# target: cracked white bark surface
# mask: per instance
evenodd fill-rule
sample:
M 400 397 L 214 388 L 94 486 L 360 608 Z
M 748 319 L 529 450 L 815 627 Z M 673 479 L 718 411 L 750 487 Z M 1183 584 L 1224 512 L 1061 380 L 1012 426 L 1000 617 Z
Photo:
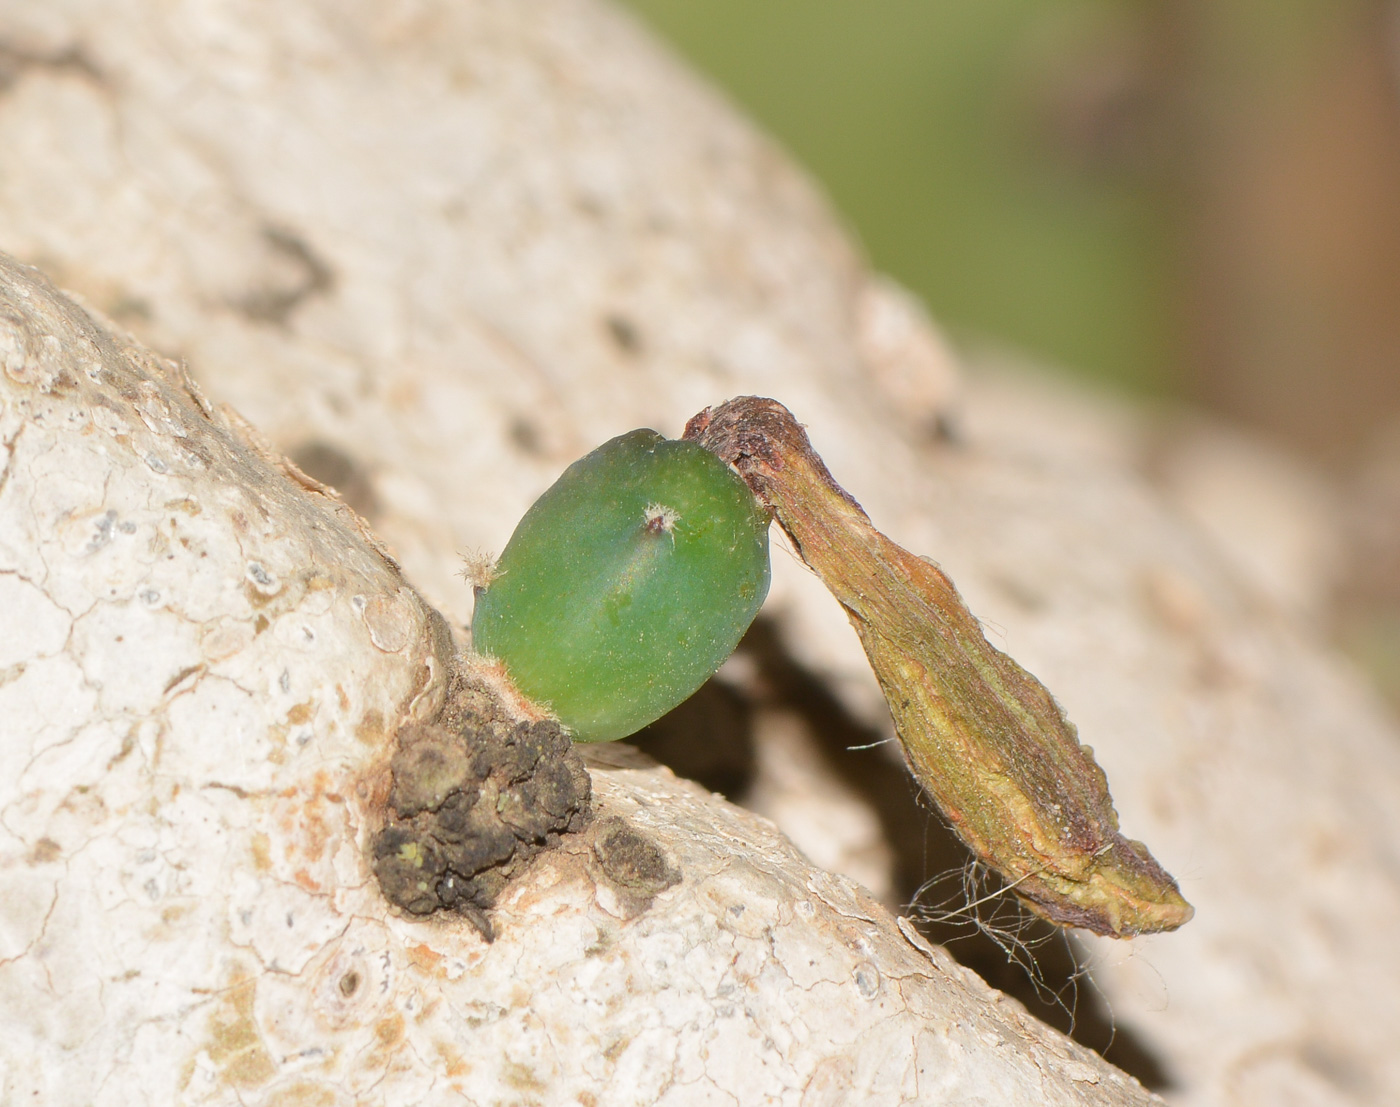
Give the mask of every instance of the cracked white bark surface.
M 366 860 L 375 790 L 398 726 L 430 718 L 443 702 L 445 629 L 333 500 L 294 482 L 207 407 L 175 368 L 117 340 L 35 274 L 0 264 L 0 441 L 0 577 L 12 602 L 0 610 L 5 657 L 0 756 L 0 1097 L 11 1104 L 336 1103 L 1028 1103 L 1147 1104 L 1151 1097 L 1092 1054 L 1064 1040 L 911 935 L 851 882 L 814 870 L 772 827 L 659 770 L 595 770 L 599 816 L 621 816 L 660 843 L 683 880 L 643 910 L 602 875 L 587 833 L 539 859 L 494 912 L 499 937 L 489 945 L 462 919 L 401 917 L 380 897 Z
M 871 278 L 810 189 L 773 150 L 610 10 L 588 1 L 285 0 L 274 21 L 248 0 L 129 3 L 118 21 L 98 0 L 9 0 L 0 10 L 0 247 L 38 264 L 190 370 L 289 452 L 329 444 L 356 464 L 374 520 L 421 591 L 457 623 L 468 617 L 468 591 L 454 578 L 459 550 L 500 547 L 522 510 L 565 464 L 612 434 L 645 424 L 673 434 L 697 409 L 737 392 L 773 393 L 799 414 L 835 473 L 899 541 L 938 558 L 1011 652 L 1055 691 L 1107 770 L 1123 822 L 1178 876 L 1199 914 L 1181 933 L 1095 947 L 1098 985 L 1191 1104 L 1390 1104 L 1400 1099 L 1400 1059 L 1393 1046 L 1400 953 L 1377 929 L 1400 914 L 1400 738 L 1353 679 L 1168 513 L 1136 474 L 1130 420 L 1070 397 L 970 384 L 965 450 L 935 449 L 922 433 L 950 387 L 937 341 L 895 293 Z M 8 401 L 2 438 L 18 458 L 0 498 L 0 616 L 25 632 L 0 634 L 3 1010 L 6 1094 L 19 1103 L 35 1081 L 76 1078 L 69 1102 L 170 1102 L 141 1072 L 183 1080 L 187 1099 L 383 1103 L 414 1073 L 544 1101 L 530 1073 L 605 1072 L 609 1094 L 627 1081 L 682 1071 L 684 1034 L 626 1046 L 675 996 L 636 1014 L 585 1011 L 612 1036 L 554 1035 L 517 1003 L 520 979 L 481 1006 L 434 997 L 528 953 L 510 943 L 562 929 L 541 955 L 594 948 L 560 919 L 665 945 L 671 911 L 688 936 L 724 928 L 674 889 L 645 917 L 608 921 L 607 896 L 561 854 L 539 870 L 566 874 L 509 904 L 506 944 L 471 962 L 464 938 L 363 911 L 353 794 L 334 783 L 375 757 L 427 658 L 420 605 L 342 522 L 357 569 L 326 589 L 297 591 L 306 564 L 343 571 L 313 538 L 281 536 L 237 491 L 250 455 L 157 372 L 150 395 L 87 411 L 15 379 L 5 384 L 54 406 L 41 432 Z M 771 606 L 793 652 L 873 718 L 879 702 L 853 636 L 822 590 L 779 554 Z M 813 1039 L 755 1038 L 713 1050 L 716 1068 L 740 1055 L 773 1059 L 724 1078 L 740 1102 L 816 1068 Z M 693 996 L 776 1004 L 745 1026 L 780 1025 L 802 987 L 774 993 L 759 968 L 742 978 L 696 972 Z M 197 426 L 218 440 L 231 489 L 172 495 Z M 831 925 L 832 980 L 855 972 L 845 941 L 863 926 L 816 902 L 801 875 L 784 892 Z M 735 816 L 710 807 L 673 842 L 701 873 L 719 872 L 726 847 L 704 827 Z M 439 1054 L 430 1033 L 458 1009 L 473 1041 L 499 1034 L 490 1073 L 471 1048 Z M 1004 1018 L 1019 1046 L 970 1047 L 952 1065 L 1037 1055 L 1039 1034 Z M 374 988 L 299 994 L 296 981 L 346 981 L 339 955 Z M 122 438 L 162 445 L 166 472 L 124 461 Z M 579 963 L 583 975 L 648 962 L 610 948 Z M 62 345 L 39 343 L 17 365 L 64 365 Z M 725 1103 L 722 1086 L 679 1082 L 669 1094 Z M 625 773 L 598 779 L 606 803 L 631 803 Z M 330 953 L 321 909 L 354 915 Z M 295 1036 L 297 1011 L 321 1021 L 315 1046 Z M 317 1088 L 316 1064 L 365 1081 Z M 275 503 L 309 503 L 267 476 Z M 648 814 L 701 802 L 684 789 Z M 1072 1085 L 1110 1102 L 1122 1089 Z M 842 1008 L 834 1042 L 857 1022 Z

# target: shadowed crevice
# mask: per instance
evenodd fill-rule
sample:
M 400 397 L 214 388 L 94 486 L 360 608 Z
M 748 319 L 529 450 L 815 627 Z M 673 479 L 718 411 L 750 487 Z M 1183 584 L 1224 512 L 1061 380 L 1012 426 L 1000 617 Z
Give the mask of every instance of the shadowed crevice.
M 1172 1087 L 1164 1063 L 1132 1031 L 1114 1024 L 1111 1012 L 1076 960 L 1074 942 L 1062 930 L 1020 909 L 1012 896 L 1002 896 L 978 909 L 981 918 L 1014 934 L 1017 944 L 1009 948 L 965 916 L 948 920 L 928 902 L 930 878 L 952 873 L 954 888 L 936 880 L 940 896 L 951 893 L 948 910 L 964 906 L 960 877 L 975 861 L 968 849 L 929 807 L 920 802 L 916 785 L 905 768 L 881 744 L 890 736 L 854 718 L 820 678 L 797 662 L 783 645 L 772 620 L 760 616 L 736 651 L 754 663 L 758 678 L 743 692 L 713 680 L 690 700 L 628 741 L 669 767 L 742 805 L 755 770 L 753 713 L 761 707 L 789 710 L 803 719 L 831 773 L 857 792 L 877 815 L 894 854 L 895 907 L 914 918 L 922 932 L 997 989 L 1019 1000 L 1038 1018 L 1100 1054 L 1155 1092 Z

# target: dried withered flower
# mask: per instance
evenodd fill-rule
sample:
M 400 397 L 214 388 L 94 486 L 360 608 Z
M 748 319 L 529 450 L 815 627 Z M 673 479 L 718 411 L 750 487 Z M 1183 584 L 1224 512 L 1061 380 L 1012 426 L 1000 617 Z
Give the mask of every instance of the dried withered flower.
M 685 435 L 732 465 L 784 529 L 797 553 L 841 603 L 857 631 L 890 706 L 908 765 L 957 833 L 984 863 L 996 870 L 1029 908 L 1053 922 L 1118 937 L 1176 929 L 1194 914 L 1173 881 L 1142 844 L 1121 836 L 1104 775 L 1045 686 L 990 644 L 946 575 L 935 565 L 904 550 L 875 529 L 861 507 L 836 483 L 789 411 L 772 399 L 744 396 L 700 413 L 688 424 Z

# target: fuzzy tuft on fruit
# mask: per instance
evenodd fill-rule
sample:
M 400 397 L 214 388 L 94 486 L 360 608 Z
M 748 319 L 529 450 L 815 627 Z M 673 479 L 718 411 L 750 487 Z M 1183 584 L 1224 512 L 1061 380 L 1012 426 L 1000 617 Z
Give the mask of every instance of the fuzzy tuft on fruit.
M 569 467 L 524 515 L 483 587 L 479 584 L 472 627 L 474 651 L 502 663 L 518 690 L 553 714 L 579 742 L 610 741 L 634 733 L 694 694 L 733 651 L 760 608 L 769 588 L 768 514 L 741 478 L 713 453 L 693 441 L 668 440 L 652 430 L 636 430 L 609 441 Z

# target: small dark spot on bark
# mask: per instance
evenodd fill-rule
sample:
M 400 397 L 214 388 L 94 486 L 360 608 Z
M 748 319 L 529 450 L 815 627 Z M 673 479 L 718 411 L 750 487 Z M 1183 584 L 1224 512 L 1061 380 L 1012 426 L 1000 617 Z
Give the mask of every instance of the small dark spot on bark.
M 1297 1050 L 1297 1057 L 1302 1064 L 1342 1092 L 1358 1101 L 1370 1098 L 1374 1091 L 1373 1082 L 1365 1062 L 1337 1043 L 1323 1040 L 1312 1040 L 1302 1043 Z
M 116 321 L 124 324 L 137 323 L 149 323 L 154 317 L 154 311 L 150 301 L 132 293 L 124 291 L 109 299 L 105 306 L 105 312 Z
M 1007 573 L 996 573 L 992 582 L 1002 594 L 1024 611 L 1035 613 L 1045 610 L 1049 602 L 1047 594 L 1035 581 L 1020 578 Z
M 607 212 L 607 208 L 599 197 L 592 194 L 580 193 L 575 195 L 575 203 L 578 210 L 587 216 L 598 219 L 604 216 Z
M 853 978 L 859 993 L 866 999 L 874 998 L 880 992 L 880 975 L 878 971 L 873 965 L 863 964 L 854 971 Z
M 940 411 L 932 418 L 929 430 L 930 436 L 935 442 L 954 447 L 962 447 L 967 445 L 967 439 L 962 422 L 956 414 L 948 411 Z
M 537 424 L 524 416 L 519 416 L 512 421 L 509 428 L 509 433 L 512 443 L 528 456 L 541 457 L 547 454 L 543 435 Z
M 124 737 L 117 753 L 112 756 L 106 766 L 106 771 L 110 772 L 115 766 L 125 760 L 135 748 L 136 742 L 134 735 L 128 732 Z
M 212 463 L 212 455 L 207 447 L 194 436 L 179 439 L 179 448 L 186 454 L 188 459 L 201 468 L 208 468 Z
M 31 864 L 45 864 L 57 860 L 61 855 L 61 848 L 57 842 L 45 836 L 37 841 L 31 853 Z
M 493 932 L 487 912 L 509 880 L 534 854 L 557 843 L 561 834 L 581 829 L 588 819 L 591 782 L 566 733 L 553 721 L 510 724 L 479 703 L 482 691 L 456 680 L 448 705 L 436 724 L 408 726 L 399 732 L 390 766 L 391 780 L 386 823 L 372 842 L 372 864 L 386 899 L 416 916 L 447 909 L 468 919 L 490 940 Z
M 115 510 L 109 510 L 93 520 L 93 533 L 86 544 L 84 550 L 85 555 L 93 553 L 110 543 L 117 514 Z
M 338 986 L 342 995 L 348 998 L 354 995 L 361 983 L 361 978 L 358 972 L 351 970 L 343 975 L 338 982 Z
M 266 225 L 262 230 L 262 237 L 270 251 L 269 272 L 262 285 L 250 290 L 235 304 L 249 319 L 282 327 L 287 326 L 294 311 L 305 301 L 315 296 L 328 293 L 335 287 L 334 273 L 329 264 L 314 251 L 304 238 L 285 228 Z
M 614 343 L 621 352 L 630 355 L 635 355 L 641 352 L 643 344 L 642 335 L 635 322 L 621 314 L 614 313 L 605 317 L 605 326 Z
M 334 445 L 317 440 L 311 440 L 301 444 L 291 451 L 291 459 L 303 472 L 317 481 L 334 489 L 354 511 L 371 522 L 379 515 L 381 508 L 368 473 L 355 459 Z
M 200 671 L 204 666 L 198 665 L 194 665 L 183 668 L 171 677 L 163 689 L 163 694 L 167 694 L 193 674 Z
M 59 369 L 47 386 L 42 389 L 46 394 L 61 396 L 73 392 L 77 387 L 77 379 L 65 369 Z
M 96 84 L 103 84 L 103 77 L 90 58 L 75 46 L 47 53 L 23 48 L 10 43 L 0 43 L 0 93 L 6 92 L 30 70 L 68 71 L 86 78 Z
M 598 826 L 594 847 L 603 874 L 628 903 L 629 913 L 638 914 L 647 909 L 656 895 L 680 882 L 681 875 L 656 843 L 622 819 L 614 817 L 606 820 Z

